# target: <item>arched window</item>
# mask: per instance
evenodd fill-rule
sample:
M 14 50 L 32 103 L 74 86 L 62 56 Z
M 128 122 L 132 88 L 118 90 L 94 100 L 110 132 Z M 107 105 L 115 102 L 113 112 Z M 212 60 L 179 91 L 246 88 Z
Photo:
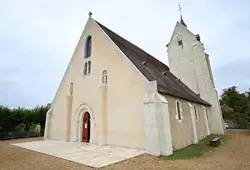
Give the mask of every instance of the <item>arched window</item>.
M 104 70 L 102 73 L 102 85 L 107 85 L 107 70 Z
M 181 120 L 182 119 L 181 110 L 180 102 L 178 100 L 176 103 L 178 117 L 178 120 Z
M 73 82 L 71 82 L 70 85 L 70 95 L 73 95 Z
M 198 115 L 197 110 L 195 105 L 194 107 L 195 119 L 198 120 Z
M 91 52 L 92 42 L 92 37 L 90 36 L 88 36 L 85 43 L 85 58 L 87 58 L 91 56 Z
M 91 72 L 91 61 L 88 61 L 88 74 L 92 73 Z
M 84 67 L 84 75 L 87 75 L 87 70 L 88 72 L 87 67 L 88 69 L 88 64 L 89 63 L 85 62 Z

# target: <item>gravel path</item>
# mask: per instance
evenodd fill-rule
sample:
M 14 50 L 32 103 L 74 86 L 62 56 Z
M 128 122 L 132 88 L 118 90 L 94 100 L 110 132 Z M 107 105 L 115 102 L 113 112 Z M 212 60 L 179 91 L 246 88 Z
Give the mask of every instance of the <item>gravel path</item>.
M 220 169 L 225 169 L 229 170 L 234 169 L 241 170 L 241 169 L 245 170 L 250 169 L 250 131 L 238 130 L 231 130 L 227 133 L 230 134 L 230 138 L 227 143 L 222 145 L 218 148 L 216 148 L 211 152 L 207 153 L 200 158 L 198 158 L 187 160 L 164 161 L 152 156 L 146 155 L 139 156 L 135 158 L 130 159 L 117 164 L 114 164 L 104 168 L 105 170 L 114 169 L 124 170 L 125 169 L 133 170 L 150 169 L 156 170 L 163 169 L 208 169 L 215 170 Z M 10 143 L 15 143 L 36 140 L 41 140 L 41 138 L 33 138 L 31 139 L 23 139 L 7 141 L 0 141 L 0 170 L 45 170 L 49 169 L 68 170 L 79 170 L 92 169 L 92 168 L 79 164 L 65 160 L 43 154 L 36 152 L 30 151 L 25 149 L 10 145 Z

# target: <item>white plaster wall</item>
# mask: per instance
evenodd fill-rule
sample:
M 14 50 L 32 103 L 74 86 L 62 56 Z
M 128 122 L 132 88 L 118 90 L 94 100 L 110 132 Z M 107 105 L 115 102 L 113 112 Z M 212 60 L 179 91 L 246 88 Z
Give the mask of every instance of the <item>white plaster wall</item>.
M 198 140 L 202 140 L 203 139 L 207 136 L 206 121 L 204 111 L 204 109 L 202 105 L 194 104 L 192 104 L 196 106 L 196 107 L 198 118 L 196 121 L 195 119 L 197 131 Z
M 211 115 L 209 120 L 211 127 L 213 133 L 224 133 L 221 113 L 217 92 L 214 86 L 213 80 L 209 71 L 209 67 L 202 44 L 196 40 L 196 36 L 183 26 L 179 23 L 177 23 L 170 42 L 168 46 L 168 54 L 170 67 L 170 71 L 179 78 L 191 89 L 196 93 L 201 95 L 200 97 L 211 104 L 212 104 L 209 115 Z M 177 40 L 179 36 L 182 36 L 183 46 L 179 46 Z
M 101 74 L 104 68 L 108 73 L 107 102 L 107 144 L 114 145 L 132 147 L 145 148 L 145 139 L 142 112 L 143 99 L 146 92 L 144 84 L 146 81 L 128 60 L 120 52 L 107 37 L 93 19 L 89 19 L 86 25 L 70 63 L 52 104 L 53 111 L 51 125 L 51 139 L 65 139 L 65 110 L 65 98 L 69 91 L 69 86 L 70 82 L 74 83 L 71 131 L 71 140 L 74 140 L 75 127 L 76 123 L 74 117 L 80 105 L 84 103 L 88 105 L 93 111 L 93 123 L 91 123 L 91 141 L 94 143 L 98 143 L 98 126 L 100 110 L 100 99 L 99 88 L 101 81 Z M 85 40 L 88 35 L 92 35 L 92 54 L 90 58 L 92 65 L 91 75 L 87 76 L 83 76 L 84 62 L 84 48 Z
M 173 153 L 171 132 L 170 119 L 168 108 L 168 103 L 164 96 L 160 95 L 157 90 L 157 81 L 153 81 L 149 83 L 147 87 L 148 91 L 147 95 L 145 96 L 144 105 L 143 115 L 144 121 L 145 130 L 146 144 L 146 152 L 152 155 L 158 156 L 161 155 L 166 155 L 164 156 L 170 155 Z
M 173 146 L 174 150 L 177 150 L 185 147 L 191 144 L 195 141 L 194 137 L 194 133 L 197 137 L 196 141 L 204 139 L 205 136 L 207 136 L 206 125 L 205 123 L 204 110 L 205 107 L 199 104 L 195 103 L 188 102 L 182 99 L 177 98 L 165 95 L 165 97 L 168 102 L 168 107 L 170 120 L 171 132 Z M 177 114 L 177 109 L 176 102 L 179 101 L 180 103 L 182 116 L 182 120 L 179 120 Z M 194 112 L 193 107 L 195 105 L 197 110 L 198 116 L 198 120 L 195 120 Z M 193 124 L 194 121 L 195 130 L 196 132 L 193 131 Z M 192 113 L 194 117 L 193 123 L 192 121 Z
M 61 91 L 58 95 L 58 99 L 54 102 L 52 106 L 53 110 L 50 116 L 50 121 L 48 133 L 50 134 L 49 137 L 49 139 L 62 140 L 66 140 L 66 96 L 65 98 L 63 94 Z M 64 88 L 65 90 L 65 87 L 61 87 Z
M 168 107 L 170 120 L 171 132 L 172 139 L 173 149 L 176 150 L 183 148 L 191 144 L 192 144 L 192 123 L 190 111 L 190 108 L 188 104 L 189 103 L 184 100 L 180 99 L 173 98 L 175 97 L 167 96 L 165 95 L 166 100 L 167 98 L 168 103 Z M 182 120 L 180 121 L 176 115 L 177 115 L 176 102 L 178 100 L 180 102 L 182 111 Z
M 193 105 L 189 103 L 188 103 L 190 111 L 190 115 L 192 124 L 192 129 L 191 127 L 192 131 L 191 136 L 192 142 L 193 144 L 197 144 L 198 142 L 197 126 L 196 122 L 195 113 L 194 105 Z
M 183 27 L 180 23 L 177 23 L 172 36 L 170 42 L 168 46 L 168 55 L 170 70 L 173 74 L 179 78 L 189 87 L 195 92 L 198 93 L 198 89 L 196 75 L 195 71 L 196 65 L 195 61 L 192 56 L 193 55 L 192 44 L 196 42 L 195 36 L 189 31 Z M 178 43 L 178 37 L 182 37 L 183 46 L 179 46 Z
M 145 129 L 146 145 L 146 149 L 147 153 L 157 156 L 159 156 L 161 155 L 160 144 L 160 138 L 158 121 L 156 118 L 156 114 L 155 103 L 151 102 L 147 102 L 149 103 L 145 103 L 144 109 L 144 115 Z

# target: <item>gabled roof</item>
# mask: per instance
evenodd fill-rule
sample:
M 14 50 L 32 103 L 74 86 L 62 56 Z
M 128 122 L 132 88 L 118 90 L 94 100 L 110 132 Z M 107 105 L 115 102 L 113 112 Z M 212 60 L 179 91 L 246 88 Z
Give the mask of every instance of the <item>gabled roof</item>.
M 207 102 L 203 100 L 190 89 L 182 82 L 169 71 L 169 67 L 158 60 L 149 54 L 120 36 L 109 29 L 103 25 L 96 21 L 96 22 L 102 29 L 111 39 L 117 46 L 128 58 L 138 69 L 149 81 L 153 81 L 156 80 L 157 84 L 158 92 L 161 93 L 176 97 L 181 98 L 185 100 L 194 102 L 209 106 L 211 105 Z

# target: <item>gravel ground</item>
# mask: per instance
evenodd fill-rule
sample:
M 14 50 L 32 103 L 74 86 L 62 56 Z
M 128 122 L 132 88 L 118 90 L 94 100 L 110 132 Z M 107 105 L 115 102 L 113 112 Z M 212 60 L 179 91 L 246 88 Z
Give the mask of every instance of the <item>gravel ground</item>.
M 231 130 L 227 133 L 230 134 L 230 138 L 227 143 L 222 145 L 218 148 L 213 149 L 212 151 L 207 153 L 203 157 L 187 160 L 177 160 L 173 161 L 169 160 L 160 160 L 157 158 L 146 154 L 141 156 L 124 161 L 123 162 L 111 165 L 104 168 L 105 170 L 116 169 L 122 170 L 127 169 L 131 170 L 152 169 L 156 170 L 163 169 L 209 169 L 213 170 L 222 169 L 232 170 L 230 169 L 245 170 L 250 169 L 250 131 L 242 130 Z M 36 140 L 41 140 L 41 138 L 32 138 L 30 139 L 22 139 L 6 141 L 0 141 L 0 170 L 45 170 L 49 169 L 68 170 L 79 170 L 92 169 L 92 168 L 76 163 L 51 156 L 28 150 L 14 146 L 11 146 L 10 143 L 15 143 Z

